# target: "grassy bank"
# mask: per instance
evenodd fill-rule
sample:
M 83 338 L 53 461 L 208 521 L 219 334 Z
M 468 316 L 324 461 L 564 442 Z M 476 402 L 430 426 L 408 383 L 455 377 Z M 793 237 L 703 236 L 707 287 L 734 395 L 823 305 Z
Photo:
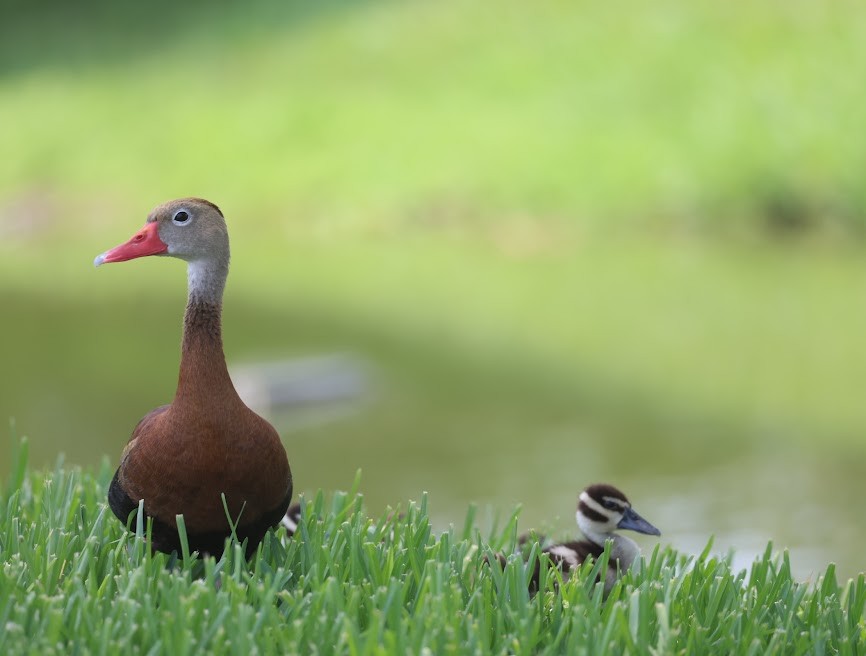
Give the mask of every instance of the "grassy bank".
M 298 538 L 290 539 L 280 532 L 267 538 L 257 556 L 247 564 L 236 547 L 220 560 L 151 555 L 140 538 L 124 532 L 103 503 L 108 468 L 97 474 L 60 468 L 46 475 L 32 472 L 21 458 L 0 495 L 0 651 L 7 654 L 30 653 L 174 654 L 331 653 L 360 654 L 431 653 L 649 653 L 862 653 L 866 637 L 866 581 L 862 573 L 856 580 L 838 584 L 832 564 L 817 582 L 793 581 L 786 556 L 767 551 L 748 571 L 733 571 L 728 560 L 703 553 L 697 557 L 658 547 L 603 600 L 592 567 L 562 586 L 550 575 L 541 594 L 531 598 L 525 585 L 532 568 L 513 556 L 503 570 L 485 565 L 484 554 L 514 546 L 516 516 L 483 537 L 474 526 L 474 512 L 468 511 L 464 524 L 434 535 L 428 519 L 428 498 L 407 507 L 403 516 L 366 517 L 361 498 L 354 493 L 319 494 L 307 500 Z

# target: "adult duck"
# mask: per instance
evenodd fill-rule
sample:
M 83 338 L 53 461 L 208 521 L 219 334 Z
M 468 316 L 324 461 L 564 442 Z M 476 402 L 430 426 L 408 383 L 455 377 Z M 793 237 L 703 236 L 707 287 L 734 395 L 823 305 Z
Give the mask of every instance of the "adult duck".
M 144 515 L 153 519 L 152 548 L 166 553 L 181 550 L 176 517 L 182 514 L 190 549 L 219 557 L 232 530 L 229 517 L 239 540 L 247 540 L 246 556 L 253 554 L 269 528 L 280 523 L 289 505 L 293 486 L 286 452 L 274 427 L 246 406 L 235 391 L 226 366 L 221 336 L 221 309 L 230 256 L 228 233 L 222 212 L 215 204 L 199 198 L 184 198 L 163 203 L 150 213 L 143 228 L 126 242 L 96 257 L 95 266 L 155 255 L 176 257 L 188 263 L 188 300 L 184 318 L 179 379 L 173 402 L 149 412 L 135 427 L 109 488 L 108 499 L 112 511 L 125 525 L 144 499 Z

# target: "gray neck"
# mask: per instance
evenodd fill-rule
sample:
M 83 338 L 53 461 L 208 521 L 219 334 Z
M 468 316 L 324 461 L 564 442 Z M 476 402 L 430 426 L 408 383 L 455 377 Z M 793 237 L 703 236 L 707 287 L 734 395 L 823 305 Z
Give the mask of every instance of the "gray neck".
M 629 569 L 636 558 L 640 557 L 640 551 L 639 547 L 634 541 L 627 537 L 619 534 L 611 534 L 609 537 L 613 542 L 610 553 L 612 559 L 618 560 L 620 570 L 625 571 Z
M 603 548 L 608 540 L 612 541 L 610 554 L 612 559 L 618 559 L 620 570 L 626 570 L 640 554 L 640 548 L 632 539 L 615 532 L 601 532 L 593 530 L 594 524 L 578 512 L 576 518 L 579 527 L 586 539 Z
M 215 305 L 221 304 L 228 272 L 228 260 L 197 259 L 188 261 L 188 288 L 189 302 L 204 303 Z

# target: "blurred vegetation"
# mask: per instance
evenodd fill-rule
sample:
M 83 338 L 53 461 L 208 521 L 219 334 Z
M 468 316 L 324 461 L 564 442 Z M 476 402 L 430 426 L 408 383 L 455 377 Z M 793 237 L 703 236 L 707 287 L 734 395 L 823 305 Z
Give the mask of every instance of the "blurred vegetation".
M 281 207 L 293 223 L 316 218 L 391 229 L 454 222 L 473 232 L 487 222 L 499 223 L 504 210 L 531 212 L 533 222 L 609 231 L 611 222 L 624 229 L 795 231 L 832 228 L 860 235 L 864 216 L 862 117 L 863 28 L 854 3 L 762 2 L 746 9 L 709 2 L 619 3 L 589 9 L 563 2 L 503 3 L 494 11 L 483 2 L 460 1 L 445 9 L 432 2 L 280 3 L 259 0 L 251 5 L 100 3 L 29 10 L 17 20 L 4 21 L 4 142 L 16 157 L 6 158 L 2 178 L 6 192 L 25 186 L 64 192 L 104 189 L 107 177 L 118 195 L 141 193 L 142 188 L 203 188 L 230 202 L 272 211 Z
M 4 308 L 0 416 L 14 416 L 42 463 L 60 449 L 78 463 L 116 456 L 137 418 L 172 395 L 184 288 L 178 263 L 140 262 L 92 272 L 91 257 L 131 235 L 154 204 L 175 196 L 202 195 L 223 207 L 232 229 L 234 266 L 226 300 L 226 346 L 231 361 L 341 350 L 365 355 L 377 372 L 374 396 L 361 414 L 341 422 L 301 429 L 286 437 L 301 487 L 339 487 L 361 466 L 377 503 L 422 487 L 457 499 L 478 498 L 567 510 L 586 479 L 674 476 L 747 456 L 816 447 L 803 461 L 831 470 L 866 459 L 862 383 L 866 369 L 866 257 L 866 130 L 866 22 L 854 0 L 739 3 L 687 2 L 580 4 L 565 2 L 335 2 L 167 3 L 4 3 L 0 48 L 0 293 Z M 321 463 L 324 450 L 341 453 L 341 462 Z

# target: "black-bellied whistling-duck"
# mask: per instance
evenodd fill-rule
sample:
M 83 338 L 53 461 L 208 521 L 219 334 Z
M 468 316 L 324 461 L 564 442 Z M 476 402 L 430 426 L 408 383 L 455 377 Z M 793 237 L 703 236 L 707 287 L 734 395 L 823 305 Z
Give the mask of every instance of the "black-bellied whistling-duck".
M 127 242 L 96 257 L 95 266 L 152 255 L 166 255 L 186 260 L 188 268 L 188 301 L 185 313 L 178 387 L 172 403 L 153 410 L 139 422 L 125 448 L 108 492 L 109 506 L 124 524 L 143 498 L 145 514 L 153 519 L 152 548 L 168 553 L 181 549 L 175 516 L 183 514 L 190 549 L 219 556 L 231 531 L 222 495 L 239 539 L 248 539 L 247 554 L 251 556 L 269 528 L 281 522 L 292 495 L 292 476 L 284 448 L 274 427 L 242 403 L 229 376 L 222 347 L 221 309 L 230 256 L 227 228 L 222 213 L 215 204 L 198 198 L 183 198 L 160 205 L 149 214 L 144 227 Z
M 649 535 L 660 535 L 660 531 L 633 510 L 627 498 L 619 489 L 607 484 L 594 484 L 585 488 L 579 495 L 575 521 L 586 539 L 545 546 L 541 551 L 547 555 L 551 564 L 563 571 L 563 579 L 567 580 L 571 570 L 579 566 L 589 558 L 596 559 L 602 555 L 607 541 L 611 541 L 610 558 L 605 581 L 605 593 L 609 592 L 619 574 L 629 569 L 634 561 L 640 554 L 639 546 L 629 538 L 615 532 L 619 529 L 626 529 Z M 540 574 L 540 565 L 537 561 L 530 585 L 531 589 L 537 590 Z M 502 566 L 507 558 L 497 553 L 497 559 Z M 527 536 L 521 536 L 519 543 L 524 544 L 530 540 Z

